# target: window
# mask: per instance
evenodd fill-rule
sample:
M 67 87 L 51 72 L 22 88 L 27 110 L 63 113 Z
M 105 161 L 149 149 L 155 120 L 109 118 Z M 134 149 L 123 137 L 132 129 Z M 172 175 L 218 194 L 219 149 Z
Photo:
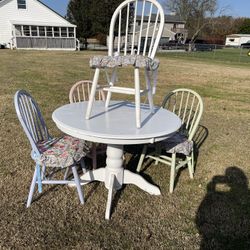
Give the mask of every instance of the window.
M 52 27 L 48 27 L 46 28 L 47 30 L 47 37 L 52 37 L 53 35 L 52 31 Z
M 22 29 L 21 25 L 15 25 L 15 35 L 18 36 L 22 36 Z
M 59 27 L 54 27 L 54 37 L 60 37 L 60 32 Z
M 65 27 L 61 27 L 61 37 L 67 37 L 67 28 Z
M 26 0 L 17 0 L 17 3 L 18 9 L 26 9 Z
M 30 26 L 25 25 L 24 27 L 23 25 L 23 35 L 26 36 L 30 36 Z
M 40 38 L 41 37 L 45 37 L 45 27 L 41 26 L 38 27 L 39 33 Z
M 68 31 L 69 35 L 67 36 L 71 37 L 74 37 L 75 36 L 74 33 L 74 28 L 70 28 L 72 27 L 68 28 Z
M 234 39 L 229 39 L 230 42 L 234 42 L 236 40 Z
M 37 27 L 38 26 L 31 26 L 31 36 L 38 36 Z

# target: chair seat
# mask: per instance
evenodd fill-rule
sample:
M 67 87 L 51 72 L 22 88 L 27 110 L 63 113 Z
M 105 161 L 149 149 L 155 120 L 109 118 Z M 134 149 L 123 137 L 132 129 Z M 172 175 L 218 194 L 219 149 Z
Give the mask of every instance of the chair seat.
M 129 66 L 129 65 L 133 66 L 137 68 L 145 68 L 148 70 L 156 70 L 159 66 L 159 60 L 157 59 L 151 59 L 151 58 L 140 55 L 127 55 L 123 56 L 95 56 L 90 59 L 90 67 L 93 68 L 113 68 L 118 66 L 122 67 L 123 66 Z
M 187 156 L 192 152 L 193 146 L 193 141 L 188 140 L 186 136 L 179 132 L 177 132 L 171 137 L 161 142 L 164 149 L 168 153 L 179 153 L 183 154 Z
M 87 145 L 84 140 L 82 140 L 69 136 L 64 136 L 60 138 L 54 138 L 50 140 L 46 141 L 39 142 L 38 144 L 38 148 L 41 154 L 41 155 L 38 161 L 41 165 L 45 165 L 49 167 L 61 167 L 61 168 L 70 166 L 80 161 L 82 157 L 83 157 L 88 153 L 89 149 Z

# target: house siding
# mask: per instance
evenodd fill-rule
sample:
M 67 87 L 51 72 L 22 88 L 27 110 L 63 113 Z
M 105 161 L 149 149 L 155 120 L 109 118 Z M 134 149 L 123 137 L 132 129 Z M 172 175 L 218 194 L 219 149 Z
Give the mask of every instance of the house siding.
M 38 1 L 34 0 L 26 0 L 26 9 L 17 9 L 17 0 L 8 0 L 6 1 L 0 2 L 0 43 L 6 43 L 6 44 L 10 43 L 13 36 L 12 31 L 12 22 L 22 24 L 22 22 L 26 23 L 30 23 L 30 25 L 36 25 L 40 23 L 44 23 L 44 25 L 53 26 L 72 27 L 76 27 L 52 10 L 48 8 L 44 5 Z

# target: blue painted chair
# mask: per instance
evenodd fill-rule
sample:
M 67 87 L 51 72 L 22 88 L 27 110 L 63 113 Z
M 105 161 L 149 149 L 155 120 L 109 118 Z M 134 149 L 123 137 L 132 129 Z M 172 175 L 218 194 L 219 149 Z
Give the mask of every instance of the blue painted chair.
M 85 203 L 80 183 L 80 179 L 76 169 L 77 164 L 79 163 L 84 167 L 84 161 L 83 157 L 87 154 L 88 149 L 84 141 L 68 136 L 64 136 L 60 138 L 54 138 L 50 135 L 40 110 L 37 104 L 30 94 L 24 90 L 20 90 L 15 93 L 14 101 L 16 112 L 19 120 L 28 138 L 32 148 L 31 155 L 36 164 L 31 185 L 30 188 L 27 203 L 27 208 L 31 205 L 33 193 L 37 184 L 38 186 L 38 190 L 41 194 L 43 184 L 76 184 L 78 194 L 81 204 Z M 61 169 L 66 169 L 66 173 L 63 180 L 58 180 L 55 175 L 61 167 Z M 72 170 L 74 178 L 73 180 L 67 180 L 66 177 L 69 170 Z M 51 171 L 48 173 L 47 168 Z

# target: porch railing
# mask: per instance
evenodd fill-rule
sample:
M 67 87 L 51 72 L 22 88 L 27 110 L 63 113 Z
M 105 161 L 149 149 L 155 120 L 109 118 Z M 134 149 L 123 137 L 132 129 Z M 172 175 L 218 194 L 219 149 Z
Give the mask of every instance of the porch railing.
M 16 37 L 16 48 L 21 48 L 26 49 L 24 48 L 39 49 L 76 49 L 76 39 L 74 38 L 61 38 L 39 37 Z

